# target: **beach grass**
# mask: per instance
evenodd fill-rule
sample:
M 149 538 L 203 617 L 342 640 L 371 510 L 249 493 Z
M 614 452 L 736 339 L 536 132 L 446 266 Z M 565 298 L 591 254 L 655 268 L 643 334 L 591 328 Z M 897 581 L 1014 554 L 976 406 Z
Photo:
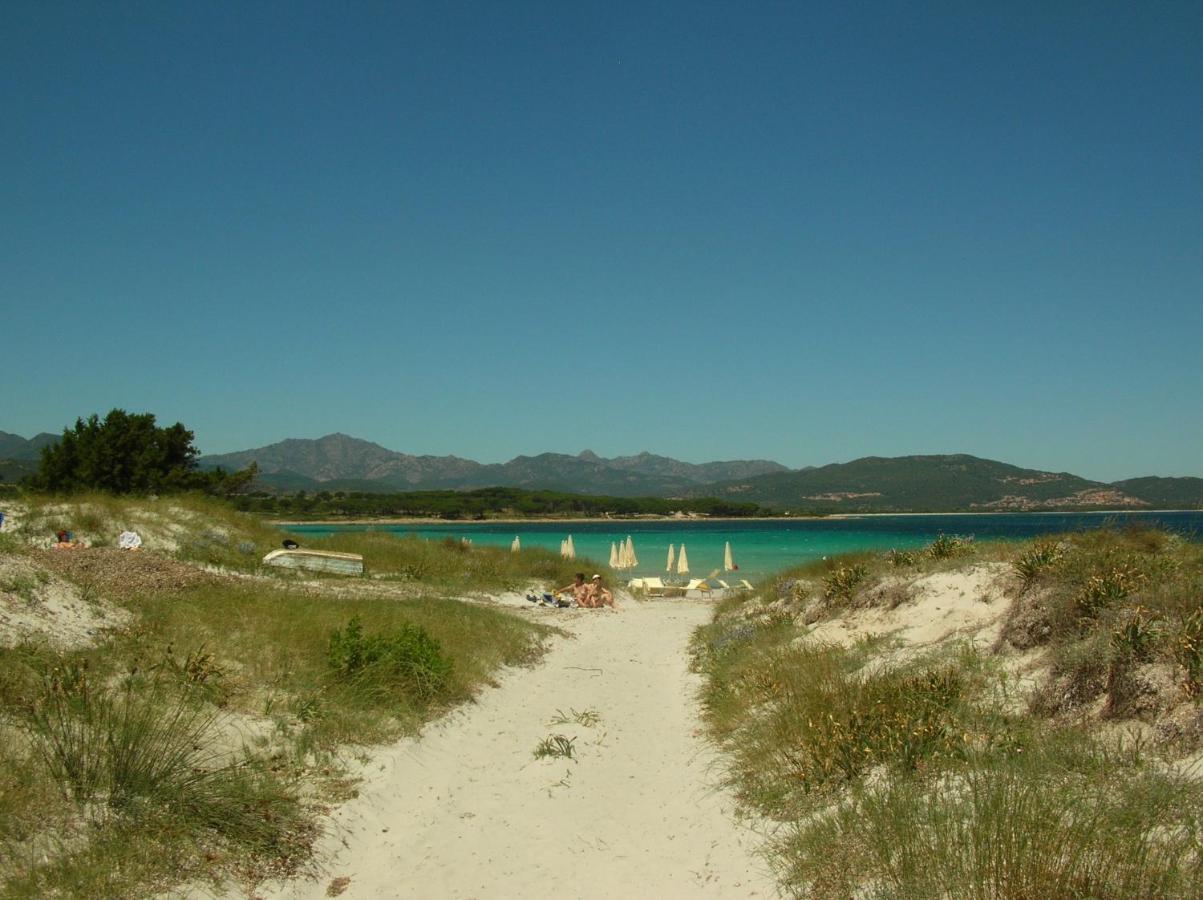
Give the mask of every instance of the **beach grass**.
M 1169 706 L 1195 694 L 1203 639 L 1203 595 L 1199 591 L 1203 549 L 1161 531 L 1095 531 L 1024 543 L 945 546 L 898 560 L 895 554 L 861 554 L 811 563 L 770 579 L 756 596 L 722 604 L 693 640 L 693 663 L 705 678 L 701 699 L 709 731 L 726 753 L 728 783 L 745 806 L 779 823 L 767 852 L 786 892 L 793 896 L 898 898 L 1197 897 L 1203 889 L 1201 789 L 1198 773 L 1174 762 L 1201 747 L 1200 736 L 1168 733 L 1153 709 L 1124 702 L 1150 696 L 1130 683 L 1151 667 L 1173 675 L 1160 698 Z M 880 585 L 903 568 L 912 578 L 984 563 L 1002 564 L 1011 603 L 997 647 L 979 647 L 953 639 L 922 652 L 897 655 L 889 635 L 836 645 L 808 638 L 809 624 L 886 602 Z M 1041 648 L 1050 660 L 1031 695 L 1016 695 L 1004 662 L 1009 653 Z M 1160 738 L 1115 736 L 1101 725 L 1127 715 L 1158 724 Z
M 148 501 L 93 497 L 35 501 L 3 549 L 37 564 L 98 561 L 99 570 L 55 567 L 54 576 L 72 585 L 80 597 L 124 608 L 131 617 L 89 646 L 66 649 L 33 639 L 0 649 L 0 895 L 144 897 L 183 882 L 252 885 L 264 877 L 295 872 L 307 862 L 317 814 L 353 790 L 345 762 L 365 748 L 409 734 L 494 682 L 503 667 L 533 664 L 552 630 L 489 607 L 453 599 L 453 595 L 564 576 L 541 553 L 496 554 L 368 535 L 354 545 L 381 556 L 384 567 L 420 561 L 421 570 L 384 580 L 263 573 L 255 554 L 279 543 L 281 533 L 206 497 Z M 137 554 L 52 556 L 27 544 L 58 526 L 94 543 L 106 543 L 126 526 L 142 531 L 170 557 L 125 578 L 122 561 L 150 562 L 161 558 L 153 550 Z M 254 555 L 239 550 L 239 542 L 253 542 Z M 214 574 L 194 575 L 199 561 Z

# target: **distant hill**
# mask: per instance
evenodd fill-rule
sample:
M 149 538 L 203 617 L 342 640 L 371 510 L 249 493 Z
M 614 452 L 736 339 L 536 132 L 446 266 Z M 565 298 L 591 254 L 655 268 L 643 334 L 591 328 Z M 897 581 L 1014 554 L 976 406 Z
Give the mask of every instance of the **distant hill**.
M 58 435 L 41 433 L 30 439 L 26 439 L 18 435 L 0 431 L 0 483 L 16 483 L 35 473 L 38 467 L 41 449 L 60 440 Z
M 504 464 L 484 464 L 453 456 L 415 456 L 389 450 L 379 445 L 343 434 L 332 434 L 315 440 L 290 439 L 257 449 L 202 457 L 201 466 L 241 469 L 253 461 L 259 463 L 262 484 L 282 490 L 366 490 L 389 491 L 520 487 L 628 497 L 681 495 L 697 486 L 720 480 L 790 471 L 778 463 L 764 460 L 745 460 L 692 464 L 644 452 L 635 456 L 605 459 L 587 450 L 576 456 L 552 453 L 517 457 Z
M 1203 508 L 1203 478 L 1195 477 L 1169 477 L 1148 476 L 1113 482 L 1113 487 L 1144 500 L 1156 508 L 1169 509 L 1188 509 Z
M 9 460 L 28 460 L 37 461 L 40 456 L 40 452 L 43 447 L 57 442 L 60 436 L 48 433 L 41 433 L 30 439 L 26 439 L 18 435 L 0 431 L 0 459 Z
M 706 486 L 704 494 L 799 511 L 998 511 L 1070 508 L 1142 509 L 1157 506 L 1195 507 L 1201 502 L 1197 488 L 1203 479 L 1138 479 L 1110 484 L 1088 480 L 1070 473 L 1033 470 L 963 454 L 885 458 L 871 457 L 799 471 L 771 474 Z

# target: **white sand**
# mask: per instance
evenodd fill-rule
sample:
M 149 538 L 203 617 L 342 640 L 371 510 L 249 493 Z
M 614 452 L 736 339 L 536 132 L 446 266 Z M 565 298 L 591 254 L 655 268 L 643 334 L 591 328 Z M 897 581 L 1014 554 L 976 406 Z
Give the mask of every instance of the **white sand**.
M 77 587 L 24 557 L 13 555 L 0 555 L 0 646 L 13 646 L 24 641 L 44 641 L 59 649 L 74 649 L 92 645 L 105 630 L 118 627 L 131 619 L 128 611 L 98 598 L 86 600 Z
M 861 638 L 890 634 L 902 647 L 918 649 L 934 646 L 954 638 L 969 640 L 983 648 L 991 646 L 997 639 L 1002 620 L 1011 603 L 1005 598 L 1001 584 L 1010 569 L 1003 563 L 983 563 L 952 571 L 932 574 L 910 579 L 898 578 L 896 583 L 908 589 L 911 598 L 894 609 L 875 607 L 850 610 L 842 616 L 820 623 L 805 637 L 807 641 L 815 640 L 850 645 Z
M 686 647 L 691 631 L 710 617 L 708 603 L 678 601 L 658 603 L 627 603 L 621 611 L 533 610 L 529 614 L 568 628 L 576 639 L 558 639 L 538 668 L 509 672 L 500 685 L 423 734 L 376 754 L 364 768 L 360 796 L 334 811 L 318 850 L 321 878 L 262 887 L 257 896 L 277 898 L 324 898 L 336 879 L 349 879 L 341 896 L 352 898 L 606 898 L 777 897 L 767 865 L 755 854 L 761 838 L 734 820 L 734 800 L 716 787 L 716 756 L 701 736 L 695 697 L 701 679 L 688 671 Z M 553 733 L 575 739 L 575 759 L 534 759 L 535 745 Z M 558 712 L 595 710 L 601 719 L 595 726 L 549 724 Z

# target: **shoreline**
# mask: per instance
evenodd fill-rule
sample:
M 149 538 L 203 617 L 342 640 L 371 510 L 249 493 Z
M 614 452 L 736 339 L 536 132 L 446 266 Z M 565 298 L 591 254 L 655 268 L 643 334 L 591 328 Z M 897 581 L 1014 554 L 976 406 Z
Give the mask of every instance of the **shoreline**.
M 977 511 L 838 513 L 810 516 L 698 517 L 648 516 L 636 518 L 573 517 L 569 518 L 537 517 L 513 518 L 499 518 L 483 520 L 452 520 L 436 518 L 407 517 L 393 518 L 354 518 L 299 520 L 266 519 L 268 524 L 279 527 L 314 525 L 441 525 L 459 527 L 483 527 L 491 525 L 612 523 L 629 525 L 635 523 L 669 523 L 688 524 L 705 522 L 720 523 L 763 522 L 819 522 L 823 521 L 889 517 L 907 517 L 1057 515 L 1145 515 L 1165 513 L 1195 513 L 1201 511 L 1192 509 L 1128 509 L 1080 510 L 1065 509 L 1061 510 L 1003 511 Z

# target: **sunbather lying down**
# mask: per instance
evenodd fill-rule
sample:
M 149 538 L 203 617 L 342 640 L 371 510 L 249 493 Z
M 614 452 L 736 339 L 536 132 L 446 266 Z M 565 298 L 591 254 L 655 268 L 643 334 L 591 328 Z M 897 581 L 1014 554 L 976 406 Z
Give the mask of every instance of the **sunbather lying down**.
M 55 533 L 56 541 L 52 546 L 52 549 L 82 549 L 87 548 L 88 544 L 82 540 L 75 540 L 72 532 L 61 530 Z

